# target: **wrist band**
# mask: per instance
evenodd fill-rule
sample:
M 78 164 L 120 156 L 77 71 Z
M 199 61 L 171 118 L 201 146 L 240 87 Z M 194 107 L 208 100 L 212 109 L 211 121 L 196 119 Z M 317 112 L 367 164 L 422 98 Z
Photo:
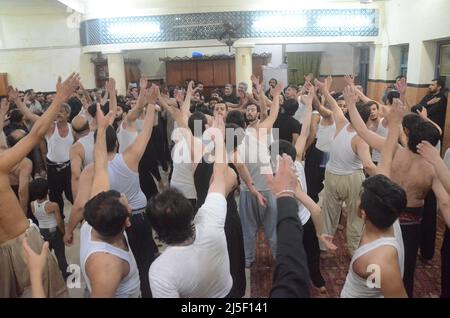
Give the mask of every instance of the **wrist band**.
M 279 196 L 283 194 L 293 194 L 291 195 L 295 196 L 295 191 L 291 190 L 283 190 L 279 192 L 274 195 Z

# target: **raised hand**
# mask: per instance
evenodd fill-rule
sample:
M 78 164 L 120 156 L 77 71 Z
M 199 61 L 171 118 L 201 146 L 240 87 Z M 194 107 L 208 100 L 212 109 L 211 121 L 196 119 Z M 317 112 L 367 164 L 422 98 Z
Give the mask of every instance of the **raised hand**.
M 256 89 L 257 93 L 260 93 L 262 88 L 262 85 L 261 85 L 259 77 L 256 77 L 256 76 L 252 74 L 251 76 L 251 80 L 254 85 Z
M 49 242 L 44 242 L 42 249 L 40 254 L 35 253 L 31 248 L 28 243 L 26 236 L 22 242 L 23 251 L 25 263 L 27 264 L 30 273 L 41 275 L 47 262 L 47 258 L 49 253 Z
M 354 76 L 352 75 L 345 75 L 344 78 L 345 82 L 346 80 L 347 85 L 352 86 L 354 85 Z
M 386 117 L 389 123 L 393 123 L 400 124 L 402 121 L 406 111 L 406 107 L 399 98 L 395 98 L 391 107 L 390 106 L 390 111 L 385 113 L 383 117 Z
M 194 93 L 194 81 L 190 81 L 188 85 L 186 94 L 190 95 L 191 97 Z
M 61 77 L 58 77 L 58 81 L 56 87 L 57 96 L 58 96 L 64 100 L 66 100 L 72 95 L 75 90 L 79 85 L 80 82 L 80 78 L 78 73 L 73 73 L 64 81 L 61 80 Z
M 146 89 L 148 84 L 148 77 L 145 76 L 141 77 L 141 78 L 139 82 L 139 86 L 141 90 Z
M 157 84 L 152 84 L 152 86 L 148 89 L 147 90 L 147 98 L 148 104 L 155 104 L 156 101 L 160 95 L 160 91 L 159 86 L 155 85 Z
M 423 106 L 421 110 L 419 109 L 418 108 L 417 112 L 421 118 L 422 117 L 423 119 L 427 119 L 428 117 L 427 109 L 424 107 Z
M 98 129 L 102 129 L 106 130 L 109 125 L 111 124 L 111 120 L 114 120 L 113 116 L 113 112 L 111 111 L 105 116 L 103 113 L 103 112 L 99 103 L 97 103 L 97 110 L 96 114 L 97 124 Z
M 305 83 L 309 83 L 313 81 L 314 77 L 312 73 L 308 73 L 310 74 L 304 75 L 304 77 Z
M 278 157 L 278 169 L 274 178 L 270 175 L 267 175 L 267 181 L 270 188 L 273 194 L 277 195 L 291 194 L 290 196 L 294 197 L 295 192 L 298 182 L 297 177 L 294 170 L 295 170 L 293 162 L 291 157 L 284 153 L 282 157 Z
M 405 78 L 401 78 L 395 85 L 395 87 L 399 92 L 402 96 L 403 95 L 406 93 L 407 85 L 406 80 Z
M 109 81 L 106 82 L 106 90 L 109 92 L 110 96 L 114 95 L 116 92 L 116 82 L 114 78 L 110 78 Z
M 283 89 L 283 83 L 281 82 L 279 83 L 275 86 L 275 87 L 271 89 L 271 93 L 273 97 L 278 96 L 280 95 Z
M 356 105 L 356 103 L 358 100 L 358 96 L 356 92 L 356 88 L 353 86 L 347 86 L 344 90 L 343 94 L 347 107 L 349 107 L 349 105 Z
M 441 160 L 441 158 L 438 150 L 427 141 L 423 141 L 417 145 L 417 152 L 426 160 L 433 165 Z
M 312 103 L 315 95 L 315 87 L 310 83 L 309 83 L 305 85 L 308 93 L 308 95 L 305 95 L 301 96 L 301 98 L 302 104 L 306 105 L 308 107 L 312 107 Z
M 8 89 L 8 97 L 10 101 L 14 101 L 19 98 L 19 93 L 16 87 L 15 89 L 11 86 L 9 86 Z

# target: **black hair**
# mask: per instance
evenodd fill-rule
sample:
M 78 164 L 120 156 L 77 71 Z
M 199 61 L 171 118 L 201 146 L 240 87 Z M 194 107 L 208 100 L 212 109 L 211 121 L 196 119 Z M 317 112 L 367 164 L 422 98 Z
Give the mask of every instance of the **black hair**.
M 278 83 L 277 79 L 273 78 L 272 78 L 268 81 L 270 82 L 271 81 L 275 81 L 276 85 Z
M 189 117 L 188 122 L 188 126 L 192 133 L 195 137 L 201 137 L 206 129 L 207 119 L 204 113 L 199 111 L 196 111 Z M 201 121 L 201 133 L 199 136 L 198 131 L 196 135 L 195 126 L 195 122 L 197 121 Z
M 360 116 L 364 122 L 365 124 L 369 120 L 370 114 L 370 106 L 367 104 L 357 103 L 356 107 Z M 345 114 L 345 116 L 351 124 L 351 122 L 350 111 Z
M 394 98 L 400 98 L 400 93 L 396 90 L 390 90 L 387 94 L 386 98 L 390 105 L 394 104 L 393 103 Z
M 129 215 L 127 207 L 120 202 L 121 194 L 114 190 L 109 190 L 98 194 L 89 200 L 84 207 L 84 218 L 101 236 L 108 237 L 113 237 L 121 232 L 125 225 L 125 221 Z
M 87 111 L 93 119 L 94 118 L 96 117 L 97 107 L 97 102 L 93 102 L 88 106 Z M 105 105 L 101 106 L 101 109 L 104 115 L 106 115 L 109 111 L 109 103 L 108 101 Z
M 402 124 L 403 128 L 409 129 L 407 130 L 410 131 L 413 129 L 417 129 L 414 127 L 424 120 L 416 113 L 408 113 L 403 117 Z
M 297 91 L 299 90 L 298 86 L 293 84 L 292 84 L 287 87 L 286 86 L 286 90 L 288 88 L 291 88 Z
M 249 102 L 245 105 L 245 109 L 249 108 L 247 107 L 254 105 L 252 106 L 256 106 L 257 110 L 258 114 L 259 112 L 260 114 L 261 110 L 259 105 L 254 103 L 255 102 Z
M 385 176 L 380 174 L 367 178 L 362 184 L 362 192 L 360 198 L 361 202 L 360 207 L 365 211 L 367 218 L 373 225 L 379 229 L 388 229 L 396 220 L 402 211 L 406 208 L 407 200 L 405 190 Z
M 11 148 L 17 144 L 20 140 L 26 136 L 26 132 L 22 129 L 15 129 L 6 137 L 6 141 L 9 147 Z M 19 138 L 17 138 L 16 133 L 18 133 L 19 132 L 23 132 L 23 136 Z
M 235 124 L 239 127 L 245 129 L 246 127 L 246 122 L 244 116 L 241 111 L 237 110 L 233 110 L 229 112 L 226 118 L 226 123 Z
M 376 105 L 378 110 L 379 108 L 379 104 L 376 102 L 372 100 L 371 100 L 367 102 L 363 105 L 367 105 L 369 108 L 373 105 Z
M 423 120 L 418 123 L 414 125 L 409 129 L 408 138 L 408 147 L 412 152 L 417 153 L 417 145 L 424 140 L 428 142 L 435 147 L 440 139 L 440 133 L 434 124 L 428 121 Z
M 418 111 L 422 111 L 423 107 L 422 105 L 418 104 L 411 107 L 411 112 L 417 114 Z
M 21 111 L 17 109 L 15 109 L 11 111 L 9 115 L 10 121 L 10 123 L 18 123 L 22 122 L 23 118 L 23 115 Z
M 282 139 L 279 140 L 274 142 L 270 145 L 270 150 L 274 148 L 272 147 L 278 146 L 278 153 L 281 157 L 284 153 L 290 156 L 294 162 L 295 162 L 297 155 L 296 149 L 295 148 L 292 144 L 292 143 Z M 276 158 L 272 158 L 272 161 L 275 162 L 274 159 Z M 278 154 L 273 154 L 276 155 Z
M 242 142 L 245 137 L 245 133 L 244 129 L 233 123 L 226 123 L 225 126 L 226 141 L 226 145 L 227 153 L 234 152 L 237 148 Z M 227 133 L 232 131 L 233 133 L 232 138 L 232 142 L 228 137 L 232 136 Z
M 395 79 L 396 81 L 403 78 L 407 78 L 406 77 L 405 75 L 399 75 L 398 76 L 397 75 Z
M 173 188 L 171 188 L 155 196 L 148 204 L 146 210 L 149 220 L 161 241 L 167 244 L 177 244 L 185 241 L 194 235 L 194 227 L 193 223 L 194 215 L 194 210 L 189 200 L 180 192 Z
M 37 178 L 32 181 L 31 182 L 29 187 L 30 197 L 34 200 L 38 199 L 41 200 L 47 197 L 48 193 L 48 183 L 46 179 L 42 178 Z
M 439 78 L 436 78 L 431 81 L 436 81 L 437 86 L 440 86 L 441 88 L 441 92 L 445 87 L 445 83 L 443 79 Z
M 108 126 L 106 130 L 106 140 L 107 152 L 109 153 L 116 152 L 118 147 L 118 141 L 116 132 L 112 126 Z M 97 129 L 94 134 L 94 141 L 96 141 L 97 135 Z
M 285 114 L 289 116 L 293 116 L 295 114 L 299 107 L 298 101 L 295 99 L 289 99 L 285 100 L 282 106 L 282 110 L 283 109 Z

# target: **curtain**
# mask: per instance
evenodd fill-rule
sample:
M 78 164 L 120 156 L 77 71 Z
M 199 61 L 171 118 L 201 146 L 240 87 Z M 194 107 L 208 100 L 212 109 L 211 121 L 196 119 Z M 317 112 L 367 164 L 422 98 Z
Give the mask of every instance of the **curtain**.
M 288 52 L 287 55 L 288 70 L 288 74 L 289 84 L 300 85 L 304 85 L 304 76 L 313 72 L 314 78 L 318 78 L 319 74 L 319 70 L 321 59 L 321 52 Z

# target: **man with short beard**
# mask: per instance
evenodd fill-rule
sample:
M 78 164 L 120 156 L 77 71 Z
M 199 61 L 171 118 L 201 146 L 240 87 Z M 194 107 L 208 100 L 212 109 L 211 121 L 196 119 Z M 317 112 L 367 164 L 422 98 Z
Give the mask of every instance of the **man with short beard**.
M 426 108 L 428 115 L 429 119 L 438 124 L 441 129 L 444 130 L 445 123 L 447 102 L 447 98 L 443 91 L 445 88 L 444 82 L 440 79 L 433 79 L 431 84 L 429 86 L 429 93 L 421 100 L 420 104 Z

